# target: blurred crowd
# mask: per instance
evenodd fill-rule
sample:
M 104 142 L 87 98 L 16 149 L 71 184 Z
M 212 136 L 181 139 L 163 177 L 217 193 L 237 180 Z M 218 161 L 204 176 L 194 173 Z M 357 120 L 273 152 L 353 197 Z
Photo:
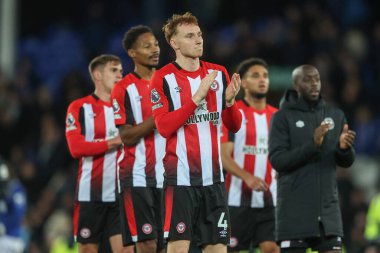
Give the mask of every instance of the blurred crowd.
M 122 48 L 121 42 L 123 34 L 130 26 L 142 23 L 151 26 L 159 39 L 161 48 L 161 65 L 174 60 L 160 30 L 163 23 L 172 13 L 190 11 L 198 17 L 203 30 L 205 47 L 204 59 L 224 65 L 232 75 L 238 62 L 252 56 L 264 58 L 272 68 L 287 68 L 306 63 L 314 64 L 321 73 L 323 94 L 326 99 L 334 102 L 345 111 L 349 124 L 357 133 L 356 145 L 357 159 L 353 167 L 347 170 L 337 168 L 345 232 L 344 242 L 348 253 L 364 253 L 369 243 L 364 236 L 367 211 L 370 201 L 380 190 L 379 162 L 380 140 L 380 101 L 378 97 L 380 86 L 380 9 L 375 8 L 375 1 L 365 0 L 325 1 L 278 1 L 270 0 L 262 2 L 239 0 L 229 1 L 225 0 L 161 1 L 150 0 L 136 1 L 111 1 L 66 1 L 54 4 L 60 9 L 66 3 L 65 16 L 50 17 L 46 23 L 38 22 L 38 11 L 35 15 L 39 29 L 31 28 L 32 24 L 25 24 L 29 15 L 21 15 L 21 28 L 17 51 L 17 63 L 14 76 L 8 76 L 0 72 L 0 155 L 8 161 L 11 169 L 25 188 L 28 202 L 24 225 L 24 238 L 27 243 L 27 253 L 48 253 L 56 238 L 63 238 L 68 244 L 72 243 L 70 225 L 76 177 L 77 162 L 70 158 L 64 136 L 64 119 L 68 104 L 75 99 L 92 92 L 87 66 L 91 58 L 102 53 L 112 53 L 122 57 L 125 73 L 131 71 L 131 64 Z M 269 102 L 276 107 L 285 87 L 291 87 L 285 80 L 282 86 L 271 88 Z M 29 4 L 22 1 L 21 12 L 26 12 Z

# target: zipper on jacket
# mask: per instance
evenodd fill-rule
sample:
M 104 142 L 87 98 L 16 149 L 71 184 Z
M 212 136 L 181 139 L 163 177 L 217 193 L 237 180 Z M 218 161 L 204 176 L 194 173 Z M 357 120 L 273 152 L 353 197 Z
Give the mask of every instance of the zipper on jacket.
M 319 188 L 318 187 L 317 191 L 319 195 L 318 207 L 317 226 L 318 231 L 317 234 L 318 236 L 322 236 L 320 235 L 320 231 L 319 227 L 321 222 L 322 224 L 322 216 L 321 218 L 322 212 L 322 206 L 321 208 L 322 202 L 322 193 L 321 178 L 320 165 L 319 167 L 317 162 L 316 167 L 317 165 L 317 169 L 315 170 L 318 174 L 316 178 L 317 178 L 318 182 L 317 184 Z M 313 117 L 315 124 L 315 129 L 320 126 L 320 122 L 317 121 L 320 120 L 318 113 L 316 113 L 316 110 L 311 110 L 314 117 Z M 322 145 L 320 148 L 322 149 L 323 145 L 323 142 Z M 313 132 L 314 134 L 314 131 Z

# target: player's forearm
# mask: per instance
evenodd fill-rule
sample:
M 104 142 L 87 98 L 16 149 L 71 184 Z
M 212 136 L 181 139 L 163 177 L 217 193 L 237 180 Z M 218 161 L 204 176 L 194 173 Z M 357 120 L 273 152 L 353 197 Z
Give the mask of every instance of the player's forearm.
M 235 133 L 239 130 L 241 126 L 242 118 L 240 111 L 239 111 L 237 106 L 235 102 L 232 106 L 228 107 L 227 107 L 222 111 L 222 115 L 223 123 L 227 128 L 230 131 L 234 133 Z
M 241 179 L 244 179 L 246 175 L 245 176 L 246 171 L 245 171 L 239 167 L 239 165 L 233 160 L 231 156 L 222 155 L 222 160 L 223 168 L 228 172 L 237 177 Z
M 152 132 L 155 126 L 153 116 L 151 116 L 140 124 L 134 126 L 130 125 L 123 125 L 119 127 L 120 134 L 122 139 L 122 142 L 127 146 L 132 146 L 136 144 L 144 137 Z
M 84 139 L 82 140 L 78 138 L 71 138 L 69 139 L 68 140 L 68 144 L 71 155 L 75 158 L 78 158 L 86 156 L 92 156 L 99 155 L 104 153 L 109 149 L 107 141 L 103 140 L 96 141 L 92 142 L 85 141 Z
M 169 112 L 160 114 L 154 116 L 156 127 L 158 131 L 164 138 L 168 138 L 169 137 L 181 127 L 185 124 L 188 119 L 194 112 L 197 107 L 197 105 L 192 101 L 191 101 L 180 108 L 174 111 Z

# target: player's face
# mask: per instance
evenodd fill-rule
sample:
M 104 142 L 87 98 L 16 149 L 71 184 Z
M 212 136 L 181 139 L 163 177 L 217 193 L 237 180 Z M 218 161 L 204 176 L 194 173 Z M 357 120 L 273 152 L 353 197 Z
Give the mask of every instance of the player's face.
M 269 87 L 269 80 L 268 71 L 264 66 L 260 65 L 252 65 L 245 74 L 242 80 L 242 85 L 247 95 L 247 93 L 251 96 L 255 98 L 263 98 L 267 95 Z
M 121 63 L 117 62 L 108 62 L 101 70 L 101 81 L 105 88 L 107 92 L 111 92 L 114 85 L 122 79 L 122 68 Z
M 186 57 L 195 58 L 200 58 L 203 54 L 203 40 L 202 33 L 199 26 L 194 24 L 180 24 L 176 29 L 176 34 L 172 38 L 174 41 L 174 49 L 181 54 Z
M 153 68 L 157 67 L 159 63 L 159 58 L 160 50 L 159 45 L 157 40 L 153 34 L 148 32 L 148 33 L 141 34 L 137 39 L 133 47 L 130 52 L 129 52 L 135 63 L 142 65 L 146 67 Z
M 315 68 L 310 67 L 306 67 L 302 70 L 302 74 L 296 79 L 296 88 L 298 92 L 305 100 L 313 102 L 317 101 L 319 99 L 321 87 L 320 75 L 317 69 Z

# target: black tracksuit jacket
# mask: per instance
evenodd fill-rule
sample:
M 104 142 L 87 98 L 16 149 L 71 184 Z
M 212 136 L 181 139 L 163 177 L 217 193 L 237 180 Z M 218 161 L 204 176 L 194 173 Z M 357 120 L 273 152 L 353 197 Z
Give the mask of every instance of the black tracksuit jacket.
M 276 241 L 316 237 L 320 237 L 319 222 L 323 224 L 326 235 L 334 235 L 343 237 L 343 232 L 341 215 L 338 196 L 336 177 L 336 166 L 350 167 L 354 161 L 354 149 L 340 150 L 339 145 L 339 138 L 346 120 L 344 114 L 341 110 L 326 104 L 322 98 L 313 108 L 308 105 L 304 99 L 298 97 L 294 90 L 288 90 L 281 102 L 280 109 L 272 118 L 269 142 L 269 158 L 273 167 L 278 173 L 277 203 L 276 212 Z M 334 127 L 326 135 L 320 148 L 315 147 L 313 138 L 315 130 L 326 117 Z

